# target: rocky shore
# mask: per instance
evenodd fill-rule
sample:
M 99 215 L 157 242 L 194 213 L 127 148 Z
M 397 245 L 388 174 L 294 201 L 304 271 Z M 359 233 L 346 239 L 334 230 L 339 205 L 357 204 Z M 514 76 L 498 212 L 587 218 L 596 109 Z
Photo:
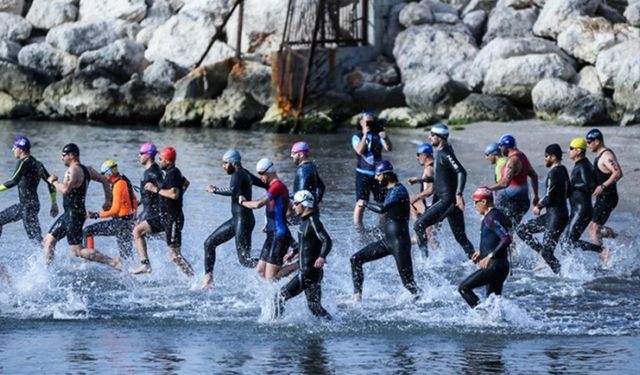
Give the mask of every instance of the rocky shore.
M 364 108 L 378 112 L 393 126 L 423 126 L 442 118 L 454 124 L 481 121 L 509 121 L 535 117 L 563 124 L 582 126 L 607 123 L 625 126 L 640 120 L 640 0 L 425 0 L 419 1 L 370 0 L 381 20 L 384 45 L 375 59 L 358 65 L 344 76 L 342 89 L 331 89 L 314 98 L 302 131 L 332 131 L 338 124 L 349 121 Z M 272 83 L 271 53 L 279 48 L 287 0 L 246 0 L 240 60 L 231 42 L 216 41 L 211 49 L 206 49 L 234 4 L 229 0 L 0 0 L 0 118 L 26 118 L 123 123 L 150 123 L 168 127 L 183 126 L 246 129 L 252 127 L 287 132 L 291 127 L 290 111 L 279 102 Z M 227 24 L 226 35 L 235 35 L 234 23 Z M 341 0 L 340 4 L 346 8 L 358 0 Z

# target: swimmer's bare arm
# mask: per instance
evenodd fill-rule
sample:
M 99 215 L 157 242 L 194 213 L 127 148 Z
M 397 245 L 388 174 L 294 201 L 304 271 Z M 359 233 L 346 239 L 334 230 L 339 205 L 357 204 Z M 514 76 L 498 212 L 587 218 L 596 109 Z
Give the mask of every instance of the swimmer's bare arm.
M 67 194 L 71 190 L 81 185 L 82 181 L 83 174 L 81 169 L 79 165 L 75 164 L 68 168 L 65 174 L 64 178 L 62 182 L 58 181 L 57 176 L 51 175 L 48 180 L 62 195 Z
M 623 172 L 617 161 L 617 159 L 613 153 L 609 151 L 605 151 L 602 156 L 598 163 L 598 167 L 606 172 L 611 173 L 611 176 L 599 186 L 595 188 L 593 195 L 598 196 L 602 194 L 605 190 L 618 181 L 623 177 Z
M 428 166 L 423 170 L 423 174 L 420 180 L 422 184 L 423 183 L 427 183 L 427 187 L 417 194 L 413 196 L 412 204 L 420 200 L 428 197 L 432 195 L 434 191 L 434 186 L 433 182 L 426 182 L 427 181 L 433 181 L 433 166 Z
M 256 209 L 260 208 L 264 206 L 268 203 L 270 197 L 266 196 L 265 196 L 258 200 L 252 201 L 247 201 L 245 197 L 240 195 L 238 201 L 241 206 L 251 209 Z
M 505 166 L 505 172 L 501 179 L 495 184 L 488 188 L 493 191 L 500 190 L 506 188 L 513 179 L 519 172 L 521 170 L 522 166 L 520 159 L 516 157 L 511 157 L 513 158 L 509 158 Z
M 144 189 L 157 194 L 169 199 L 176 200 L 180 197 L 180 193 L 178 189 L 177 188 L 161 189 L 157 187 L 156 187 L 153 183 L 149 182 L 145 184 Z

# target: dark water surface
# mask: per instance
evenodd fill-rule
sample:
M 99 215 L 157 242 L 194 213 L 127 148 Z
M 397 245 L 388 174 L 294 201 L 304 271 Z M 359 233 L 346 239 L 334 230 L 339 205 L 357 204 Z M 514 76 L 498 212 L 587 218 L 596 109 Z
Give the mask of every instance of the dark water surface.
M 150 255 L 154 273 L 136 278 L 71 258 L 65 240 L 58 245 L 56 262 L 50 270 L 44 269 L 41 249 L 29 243 L 20 223 L 5 225 L 0 242 L 0 261 L 7 266 L 15 284 L 10 288 L 0 283 L 0 373 L 304 373 L 308 374 L 535 373 L 599 373 L 636 374 L 640 368 L 640 282 L 638 244 L 639 128 L 604 128 L 606 144 L 616 151 L 626 175 L 619 185 L 622 201 L 610 220 L 621 236 L 606 243 L 614 249 L 608 270 L 599 270 L 597 254 L 556 250 L 564 268 L 560 277 L 548 271 L 532 272 L 538 261 L 536 254 L 519 241 L 512 276 L 506 281 L 503 298 L 490 297 L 477 312 L 469 309 L 457 292 L 457 285 L 473 270 L 445 224 L 440 246 L 427 261 L 414 252 L 415 276 L 425 295 L 414 304 L 402 287 L 390 258 L 365 266 L 364 304 L 345 308 L 339 301 L 352 292 L 349 257 L 362 246 L 361 237 L 351 229 L 355 159 L 350 148 L 350 132 L 324 136 L 297 136 L 195 129 L 112 128 L 44 123 L 0 122 L 0 181 L 8 179 L 16 166 L 10 150 L 13 137 L 21 132 L 32 138 L 34 156 L 43 161 L 51 173 L 62 175 L 65 169 L 59 158 L 62 146 L 72 140 L 80 145 L 83 163 L 98 167 L 105 158 L 117 158 L 121 171 L 137 183 L 142 172 L 136 161 L 139 144 L 151 140 L 161 147 L 172 143 L 178 150 L 178 166 L 193 183 L 185 196 L 186 225 L 183 234 L 183 251 L 198 273 L 192 281 L 184 277 L 170 261 L 163 242 L 150 241 Z M 306 139 L 328 187 L 321 217 L 334 241 L 323 284 L 323 303 L 336 319 L 328 324 L 312 318 L 301 296 L 289 302 L 282 320 L 269 320 L 271 298 L 278 286 L 265 285 L 250 270 L 239 267 L 232 241 L 218 247 L 214 290 L 197 292 L 203 270 L 203 243 L 208 234 L 229 217 L 229 199 L 204 193 L 205 184 L 228 185 L 228 178 L 220 166 L 220 157 L 232 144 L 242 152 L 245 166 L 251 170 L 262 156 L 272 157 L 284 182 L 292 181 L 294 167 L 288 156 L 292 142 Z M 493 173 L 482 157 L 485 144 L 510 130 L 542 176 L 547 175 L 541 160 L 545 145 L 556 142 L 564 146 L 586 130 L 525 122 L 499 125 L 478 124 L 452 134 L 452 143 L 469 173 L 466 197 L 475 186 L 489 182 Z M 412 141 L 425 138 L 421 130 L 391 130 L 396 150 L 388 155 L 403 180 L 419 172 Z M 473 243 L 479 242 L 479 218 L 469 205 L 466 210 L 467 232 Z M 45 232 L 52 223 L 46 189 L 41 185 L 41 223 Z M 102 200 L 100 187 L 91 185 L 88 209 L 97 211 Z M 114 239 L 97 238 L 95 246 L 111 256 L 117 252 Z M 0 193 L 0 211 L 18 200 L 14 189 Z M 252 240 L 255 255 L 265 238 L 257 229 Z M 375 217 L 368 211 L 366 225 L 375 225 Z M 256 211 L 257 228 L 263 221 L 263 211 Z

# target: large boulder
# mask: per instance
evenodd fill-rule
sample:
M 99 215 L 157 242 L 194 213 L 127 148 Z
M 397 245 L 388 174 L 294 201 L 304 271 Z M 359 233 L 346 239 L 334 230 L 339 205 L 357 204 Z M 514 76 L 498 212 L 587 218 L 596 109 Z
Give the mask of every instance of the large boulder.
M 471 71 L 468 76 L 467 84 L 473 88 L 478 88 L 482 83 L 489 68 L 498 60 L 512 57 L 529 55 L 534 54 L 556 54 L 570 65 L 575 66 L 573 59 L 554 43 L 544 39 L 532 37 L 533 38 L 518 38 L 512 39 L 496 38 L 479 51 L 471 66 Z
M 116 94 L 114 102 L 105 112 L 104 116 L 104 120 L 112 123 L 123 123 L 140 122 L 156 124 L 162 117 L 164 113 L 166 105 L 170 102 L 171 98 L 167 91 L 159 91 L 153 88 L 147 86 L 134 75 L 130 81 L 121 86 Z
M 534 111 L 539 118 L 546 119 L 554 118 L 558 113 L 574 101 L 591 94 L 588 91 L 577 86 L 556 78 L 548 78 L 542 80 L 535 85 L 531 93 Z
M 594 64 L 599 53 L 603 50 L 609 47 L 627 40 L 640 38 L 640 29 L 634 28 L 624 24 L 613 24 L 604 18 L 576 17 L 564 22 L 564 29 L 558 36 L 558 45 L 573 56 L 581 60 Z
M 391 7 L 388 13 L 387 17 L 385 17 L 386 23 L 386 28 L 384 31 L 382 43 L 383 45 L 383 53 L 388 56 L 391 56 L 393 53 L 393 48 L 395 44 L 395 40 L 397 36 L 404 28 L 401 24 L 399 20 L 399 15 L 406 5 L 408 5 L 403 2 L 399 2 Z
M 596 68 L 594 66 L 588 65 L 581 69 L 576 78 L 576 84 L 580 87 L 588 91 L 593 94 L 599 95 L 603 95 L 603 88 L 600 82 Z
M 177 100 L 173 99 L 165 108 L 164 113 L 159 123 L 163 127 L 191 127 L 200 126 L 205 107 L 212 100 L 192 99 L 185 99 Z
M 463 83 L 453 80 L 450 76 L 445 73 L 426 73 L 422 78 L 405 81 L 403 91 L 408 106 L 417 111 L 428 113 L 435 113 L 439 115 L 446 115 L 454 104 L 466 97 L 470 92 Z
M 229 74 L 235 63 L 232 59 L 225 61 L 210 65 L 203 65 L 193 70 L 174 84 L 175 89 L 173 101 L 178 101 L 188 99 L 212 99 L 220 95 L 227 86 Z
M 488 15 L 496 6 L 497 0 L 470 0 L 467 4 L 462 11 L 463 16 L 469 13 L 474 11 L 481 10 L 485 11 Z
M 538 16 L 539 12 L 538 8 L 534 6 L 521 9 L 514 8 L 507 5 L 505 0 L 501 0 L 491 12 L 487 24 L 487 30 L 482 39 L 484 45 L 497 37 L 506 38 L 533 37 L 533 26 Z
M 82 54 L 78 61 L 78 65 L 79 69 L 101 69 L 125 81 L 129 79 L 133 73 L 142 73 L 147 64 L 144 58 L 144 47 L 131 40 L 132 39 L 120 39 L 104 47 L 94 51 L 88 51 Z
M 131 22 L 139 22 L 144 18 L 147 11 L 147 6 L 144 0 L 80 0 L 79 9 L 79 20 L 84 21 L 101 21 L 111 19 L 120 19 Z
M 467 13 L 463 18 L 463 22 L 468 28 L 477 41 L 481 41 L 485 28 L 485 24 L 487 20 L 487 13 L 483 10 L 478 10 L 471 12 Z
M 248 129 L 255 123 L 259 122 L 265 114 L 268 107 L 262 105 L 255 100 L 249 93 L 238 90 L 234 87 L 228 87 L 219 97 L 205 106 L 203 116 L 201 122 L 204 127 L 243 129 Z
M 260 105 L 266 107 L 270 106 L 275 100 L 272 86 L 271 73 L 271 67 L 260 63 L 247 60 L 242 61 L 238 61 L 233 67 L 229 73 L 227 86 L 237 91 L 242 92 L 248 95 Z
M 640 60 L 640 39 L 633 39 L 618 44 L 603 51 L 597 56 L 596 67 L 600 81 L 605 88 L 614 89 L 616 86 L 640 83 L 640 71 L 638 63 Z
M 11 118 L 27 116 L 33 114 L 36 105 L 41 100 L 43 91 L 48 83 L 48 79 L 39 73 L 29 68 L 21 66 L 5 61 L 0 60 L 0 118 Z
M 218 40 L 213 43 L 203 61 L 203 64 L 208 65 L 212 64 L 232 58 L 236 56 L 236 50 L 226 43 Z
M 615 104 L 622 113 L 620 117 L 620 125 L 625 126 L 631 124 L 636 124 L 640 123 L 640 85 L 637 83 L 633 84 L 624 84 L 617 87 L 613 95 L 613 99 Z
M 562 30 L 562 23 L 568 19 L 580 16 L 590 16 L 595 15 L 601 0 L 547 0 L 534 26 L 534 33 L 539 36 L 543 37 L 547 37 L 555 39 Z
M 20 64 L 31 68 L 35 70 L 39 70 L 57 79 L 70 74 L 76 69 L 77 57 L 59 49 L 57 49 L 46 43 L 37 43 L 28 45 L 21 49 L 18 55 L 18 59 Z
M 627 7 L 624 12 L 624 16 L 627 20 L 630 25 L 636 27 L 640 27 L 640 1 L 630 1 Z
M 72 22 L 76 21 L 78 14 L 77 0 L 34 0 L 26 16 L 26 18 L 35 28 L 40 29 L 48 30 L 54 27 L 68 22 Z
M 400 128 L 416 128 L 429 126 L 441 120 L 441 118 L 435 115 L 416 111 L 408 107 L 393 107 L 382 110 L 377 117 L 384 122 L 385 127 Z M 358 123 L 360 117 L 359 113 L 353 120 L 354 125 Z
M 136 41 L 142 45 L 147 46 L 157 28 L 166 22 L 173 15 L 173 11 L 168 0 L 155 0 L 148 9 L 145 17 L 140 24 L 141 28 L 136 37 Z
M 154 61 L 158 59 L 166 59 L 182 67 L 191 68 L 195 66 L 205 53 L 209 43 L 216 31 L 215 18 L 207 13 L 194 11 L 190 12 L 182 12 L 172 17 L 155 31 L 149 42 L 148 47 L 145 53 L 145 57 L 150 61 Z
M 612 104 L 610 99 L 601 96 L 593 95 L 588 95 L 571 103 L 565 108 L 561 112 L 558 117 L 557 122 L 562 125 L 579 126 L 586 126 L 601 125 L 604 123 L 609 123 L 612 121 L 609 114 L 612 110 Z
M 429 6 L 421 3 L 415 2 L 411 2 L 405 6 L 399 14 L 399 20 L 400 24 L 407 28 L 415 25 L 430 24 L 434 22 L 434 16 Z
M 5 40 L 0 40 L 0 60 L 6 60 L 13 63 L 17 63 L 18 59 L 18 54 L 21 48 L 22 48 L 20 44 L 11 41 Z
M 449 123 L 456 124 L 469 123 L 483 121 L 508 121 L 521 120 L 523 117 L 519 110 L 507 99 L 500 97 L 477 94 L 473 93 L 453 107 L 449 116 Z
M 111 21 L 89 22 L 81 21 L 79 22 L 62 24 L 51 29 L 47 34 L 46 41 L 53 46 L 75 55 L 80 55 L 85 52 L 99 49 L 106 46 L 127 35 L 127 25 L 122 21 Z
M 394 63 L 386 58 L 381 56 L 376 60 L 357 67 L 351 72 L 343 76 L 347 86 L 347 90 L 353 97 L 357 107 L 375 109 L 405 106 L 404 96 L 402 92 L 401 78 Z
M 439 73 L 449 75 L 454 81 L 466 82 L 470 71 L 470 66 L 478 51 L 474 37 L 463 23 L 453 25 L 440 24 L 436 26 L 430 25 L 412 26 L 398 35 L 393 53 L 405 83 L 421 79 L 428 73 Z
M 573 66 L 554 53 L 550 54 L 536 54 L 507 58 L 496 61 L 489 69 L 484 80 L 483 93 L 491 95 L 504 96 L 514 101 L 526 104 L 531 103 L 531 91 L 535 85 L 543 79 L 548 78 L 558 78 L 567 81 L 571 80 L 575 76 L 576 72 Z
M 143 79 L 146 85 L 163 90 L 173 89 L 173 84 L 180 76 L 180 71 L 174 64 L 166 60 L 160 59 L 151 64 L 144 70 Z
M 0 12 L 12 13 L 17 15 L 21 15 L 24 8 L 25 2 L 24 0 L 0 0 Z
M 32 30 L 32 25 L 20 16 L 15 14 L 0 12 L 0 40 L 7 40 L 17 42 L 22 42 L 28 39 Z

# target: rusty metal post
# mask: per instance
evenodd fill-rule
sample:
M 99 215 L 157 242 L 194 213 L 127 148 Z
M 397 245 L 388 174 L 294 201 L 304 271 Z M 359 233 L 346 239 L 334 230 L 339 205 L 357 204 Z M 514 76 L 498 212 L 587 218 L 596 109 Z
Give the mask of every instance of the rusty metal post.
M 237 35 L 236 48 L 236 52 L 235 56 L 237 59 L 241 59 L 242 37 L 243 22 L 244 6 L 244 0 L 239 0 L 238 18 Z

